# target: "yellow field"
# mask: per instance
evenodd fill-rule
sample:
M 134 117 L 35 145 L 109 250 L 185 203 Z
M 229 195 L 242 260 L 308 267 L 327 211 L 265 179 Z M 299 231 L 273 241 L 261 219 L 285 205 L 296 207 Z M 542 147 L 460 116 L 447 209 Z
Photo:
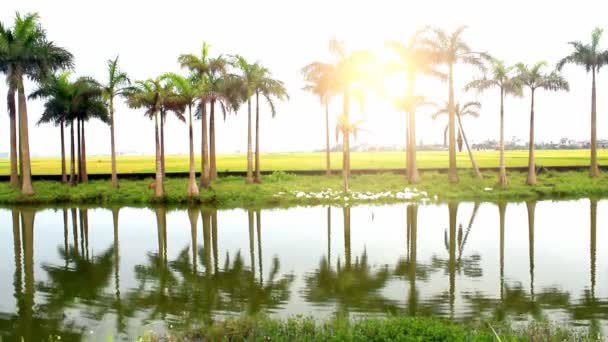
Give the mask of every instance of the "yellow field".
M 325 153 L 282 153 L 262 154 L 261 159 L 262 170 L 320 170 L 325 168 Z M 405 152 L 360 152 L 351 154 L 352 169 L 367 169 L 402 168 L 405 164 Z M 542 150 L 537 152 L 537 166 L 558 166 L 587 165 L 589 161 L 589 150 Z M 117 163 L 118 173 L 127 173 L 154 172 L 154 156 L 120 156 Z M 418 167 L 423 168 L 448 167 L 448 151 L 424 151 L 418 153 Z M 227 154 L 218 156 L 218 171 L 244 171 L 246 167 L 246 159 L 244 154 Z M 60 158 L 33 158 L 32 163 L 32 174 L 61 174 Z M 110 156 L 89 156 L 87 166 L 89 173 L 110 173 Z M 188 157 L 184 155 L 171 155 L 166 157 L 167 172 L 188 171 Z M 498 167 L 498 151 L 483 151 L 474 153 L 480 167 Z M 527 151 L 506 151 L 507 166 L 527 166 Z M 331 153 L 332 169 L 340 169 L 342 157 L 341 153 Z M 467 152 L 462 152 L 457 155 L 459 167 L 470 167 Z M 597 152 L 600 164 L 608 164 L 608 150 L 602 149 Z M 9 160 L 3 158 L 0 162 L 0 174 L 5 175 L 9 173 Z M 196 167 L 200 170 L 200 156 L 197 156 Z

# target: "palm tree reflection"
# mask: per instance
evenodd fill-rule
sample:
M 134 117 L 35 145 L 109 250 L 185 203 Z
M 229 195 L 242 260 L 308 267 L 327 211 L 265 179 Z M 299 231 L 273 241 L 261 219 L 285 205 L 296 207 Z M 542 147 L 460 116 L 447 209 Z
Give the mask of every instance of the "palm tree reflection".
M 306 286 L 304 290 L 304 296 L 305 300 L 317 305 L 326 305 L 330 303 L 337 303 L 336 310 L 338 314 L 346 315 L 352 311 L 365 312 L 396 312 L 398 308 L 397 303 L 384 297 L 379 291 L 385 287 L 390 277 L 389 269 L 385 266 L 375 270 L 369 265 L 366 251 L 352 263 L 351 258 L 351 242 L 350 235 L 351 229 L 350 208 L 346 206 L 343 210 L 344 224 L 345 264 L 344 268 L 338 258 L 336 267 L 332 268 L 326 256 L 322 257 L 319 263 L 319 268 L 305 277 Z

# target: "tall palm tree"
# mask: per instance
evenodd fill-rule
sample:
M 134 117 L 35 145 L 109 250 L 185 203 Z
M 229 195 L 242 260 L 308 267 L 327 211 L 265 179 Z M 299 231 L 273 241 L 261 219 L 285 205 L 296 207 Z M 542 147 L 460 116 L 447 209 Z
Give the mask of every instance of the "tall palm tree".
M 420 176 L 416 164 L 416 160 L 415 121 L 414 117 L 418 108 L 434 104 L 422 96 L 416 96 L 409 94 L 404 97 L 398 98 L 395 101 L 395 106 L 397 109 L 406 113 L 408 123 L 406 129 L 407 155 L 406 159 L 407 171 L 407 181 L 413 184 L 420 182 Z M 413 136 L 415 140 L 411 140 Z
M 301 71 L 304 77 L 306 84 L 303 89 L 319 97 L 321 104 L 325 106 L 326 153 L 326 175 L 331 175 L 330 149 L 329 126 L 329 105 L 332 96 L 334 96 L 336 92 L 335 77 L 335 66 L 328 63 L 314 62 L 304 67 Z
M 209 161 L 207 117 L 207 103 L 209 100 L 209 74 L 224 68 L 224 64 L 212 59 L 209 55 L 209 45 L 203 41 L 200 55 L 192 54 L 183 54 L 179 56 L 178 61 L 182 68 L 186 68 L 196 75 L 199 82 L 203 82 L 206 86 L 200 88 L 199 99 L 202 135 L 201 150 L 201 179 L 200 186 L 203 188 L 209 188 L 210 172 Z
M 569 44 L 573 47 L 574 51 L 569 55 L 560 60 L 557 65 L 557 68 L 560 72 L 566 64 L 573 64 L 583 66 L 587 73 L 592 72 L 591 119 L 591 136 L 590 147 L 591 151 L 590 170 L 590 177 L 595 177 L 599 176 L 599 169 L 597 159 L 597 124 L 596 119 L 597 115 L 596 94 L 596 75 L 602 67 L 608 64 L 608 50 L 601 50 L 599 46 L 599 42 L 604 31 L 599 28 L 595 28 L 592 32 L 590 45 L 579 41 L 570 42 Z
M 541 61 L 530 67 L 524 64 L 520 63 L 516 65 L 519 74 L 518 77 L 523 86 L 528 87 L 531 92 L 530 132 L 529 145 L 528 172 L 527 185 L 534 185 L 537 183 L 535 166 L 534 128 L 534 115 L 535 93 L 537 89 L 543 89 L 553 91 L 564 90 L 569 92 L 569 84 L 559 72 L 555 71 L 548 74 L 543 72 L 543 68 L 547 66 L 547 62 Z
M 16 91 L 18 95 L 19 133 L 19 160 L 22 166 L 21 183 L 22 194 L 29 195 L 34 194 L 31 178 L 31 171 L 28 126 L 26 97 L 23 79 L 26 77 L 37 82 L 43 80 L 57 70 L 71 67 L 73 58 L 68 51 L 47 40 L 45 30 L 40 26 L 38 14 L 27 14 L 22 16 L 17 12 L 12 30 L 0 25 L 0 64 L 5 65 L 1 69 L 5 70 L 9 87 L 9 96 Z M 13 165 L 10 170 L 14 171 L 16 159 L 12 158 Z M 10 106 L 9 98 L 9 110 L 15 106 Z M 11 143 L 16 142 L 12 138 Z
M 128 92 L 127 103 L 129 107 L 138 109 L 144 107 L 146 116 L 154 119 L 155 125 L 155 152 L 156 179 L 154 185 L 155 193 L 155 197 L 159 198 L 164 196 L 164 179 L 162 171 L 160 147 L 159 126 L 159 121 L 158 117 L 161 106 L 161 99 L 164 90 L 162 88 L 160 78 L 144 80 L 142 81 L 136 81 L 133 89 Z
M 199 194 L 199 190 L 196 183 L 195 170 L 194 145 L 193 138 L 192 112 L 192 108 L 195 104 L 200 92 L 199 88 L 201 85 L 196 79 L 194 74 L 187 78 L 174 73 L 168 73 L 161 76 L 161 78 L 167 80 L 171 90 L 184 107 L 188 109 L 189 153 L 189 179 L 187 191 L 189 197 L 191 198 Z
M 522 89 L 520 81 L 516 76 L 513 76 L 514 66 L 506 66 L 504 62 L 493 58 L 490 63 L 490 68 L 491 78 L 485 77 L 473 80 L 465 86 L 465 90 L 475 89 L 480 92 L 493 88 L 499 89 L 500 93 L 500 149 L 499 176 L 498 185 L 502 187 L 507 186 L 507 181 L 505 160 L 504 151 L 504 100 L 507 95 L 522 96 Z
M 288 100 L 289 98 L 287 91 L 282 81 L 274 79 L 268 69 L 264 67 L 260 67 L 259 74 L 259 78 L 257 84 L 255 85 L 256 107 L 256 119 L 255 130 L 256 134 L 255 151 L 255 167 L 254 182 L 261 183 L 260 156 L 259 126 L 260 121 L 259 114 L 259 100 L 260 94 L 267 102 L 273 119 L 276 114 L 276 107 L 273 98 L 275 98 L 281 101 Z
M 107 104 L 109 115 L 109 120 L 111 139 L 111 183 L 113 188 L 118 188 L 119 185 L 117 176 L 116 163 L 115 137 L 114 112 L 114 99 L 118 96 L 124 96 L 129 90 L 131 82 L 126 72 L 119 69 L 118 62 L 119 57 L 117 55 L 116 58 L 112 60 L 111 59 L 107 61 L 108 71 L 108 76 L 107 83 L 103 87 L 103 94 Z
M 370 66 L 373 60 L 373 56 L 368 51 L 360 50 L 347 52 L 343 42 L 332 39 L 329 45 L 330 51 L 337 57 L 335 77 L 335 81 L 338 91 L 342 92 L 343 96 L 343 111 L 339 120 L 343 124 L 338 123 L 342 128 L 346 129 L 351 127 L 349 116 L 350 116 L 350 104 L 352 95 L 358 99 L 361 104 L 363 101 L 363 94 L 365 90 L 366 82 L 360 82 L 364 79 L 369 79 L 370 73 Z M 343 136 L 343 192 L 349 192 L 350 162 L 350 135 L 348 130 L 342 132 Z
M 414 34 L 409 40 L 407 44 L 395 41 L 386 44 L 397 53 L 399 58 L 397 62 L 390 66 L 390 70 L 406 74 L 408 84 L 407 93 L 403 98 L 413 99 L 417 97 L 414 94 L 415 86 L 417 78 L 420 74 L 437 77 L 441 79 L 445 79 L 445 75 L 437 71 L 435 67 L 436 61 L 432 52 L 427 48 L 421 46 L 420 37 L 421 31 Z M 406 139 L 407 151 L 406 155 L 407 173 L 407 178 L 410 183 L 416 183 L 420 181 L 420 176 L 416 164 L 416 134 L 415 113 L 416 107 L 410 107 L 406 108 L 402 108 L 406 114 Z
M 215 121 L 215 112 L 216 104 L 218 104 L 225 120 L 227 112 L 234 110 L 235 106 L 233 95 L 233 87 L 234 83 L 231 80 L 232 76 L 227 74 L 227 69 L 231 62 L 222 55 L 209 59 L 209 67 L 207 71 L 209 112 L 209 176 L 211 181 L 217 178 L 216 144 Z
M 240 71 L 241 90 L 242 98 L 246 100 L 247 104 L 248 116 L 247 147 L 247 168 L 246 183 L 250 184 L 254 182 L 253 167 L 252 130 L 251 105 L 251 97 L 256 94 L 256 88 L 259 83 L 260 75 L 262 72 L 262 67 L 257 63 L 250 63 L 242 56 L 236 55 L 234 63 Z
M 68 114 L 69 114 L 72 91 L 72 85 L 69 79 L 70 74 L 65 72 L 58 75 L 54 75 L 39 86 L 29 97 L 29 99 L 45 98 L 48 99 L 44 106 L 44 110 L 40 119 L 38 120 L 37 125 L 51 123 L 60 127 L 61 151 L 61 168 L 62 182 L 67 184 L 67 177 L 65 159 L 65 150 L 64 127 L 67 123 Z
M 74 102 L 71 108 L 70 114 L 73 120 L 77 120 L 80 128 L 79 132 L 80 136 L 79 141 L 79 150 L 80 182 L 88 182 L 88 176 L 86 166 L 86 146 L 85 123 L 91 119 L 98 119 L 105 123 L 109 123 L 108 109 L 103 98 L 103 88 L 97 81 L 89 77 L 80 77 L 74 82 L 75 91 Z
M 473 174 L 476 178 L 481 179 L 482 176 L 469 145 L 462 123 L 462 116 L 468 116 L 476 118 L 480 115 L 479 111 L 482 105 L 478 102 L 466 102 L 461 106 L 459 102 L 456 102 L 454 112 L 458 122 L 459 128 L 459 136 L 462 136 L 463 139 L 468 152 L 471 163 L 472 164 Z M 445 106 L 432 115 L 433 121 L 440 115 L 445 114 L 449 114 L 449 103 L 445 103 Z
M 434 58 L 438 62 L 447 66 L 448 70 L 448 99 L 449 107 L 453 109 L 448 113 L 449 159 L 449 166 L 448 177 L 450 182 L 454 183 L 458 183 L 458 177 L 456 159 L 455 114 L 454 109 L 454 76 L 453 69 L 456 64 L 467 64 L 477 66 L 483 69 L 483 64 L 482 60 L 486 57 L 484 53 L 474 52 L 464 40 L 462 36 L 466 26 L 461 26 L 450 34 L 438 28 L 429 28 L 424 31 L 432 34 L 432 37 L 421 38 L 421 45 L 431 49 Z
M 177 119 L 185 123 L 186 121 L 184 116 L 185 106 L 177 94 L 173 93 L 168 81 L 164 79 L 160 76 L 161 84 L 159 116 L 160 122 L 160 146 L 161 170 L 164 178 L 166 178 L 166 169 L 165 146 L 165 138 L 164 129 L 166 122 L 168 113 L 170 112 L 174 114 Z
M 47 79 L 30 95 L 30 99 L 45 98 L 44 111 L 38 123 L 54 122 L 62 126 L 61 138 L 62 154 L 62 164 L 65 159 L 63 136 L 63 124 L 71 124 L 71 167 L 70 183 L 74 184 L 74 133 L 73 128 L 75 120 L 80 127 L 78 130 L 79 136 L 78 140 L 79 150 L 78 164 L 81 171 L 82 180 L 86 180 L 85 174 L 86 170 L 81 168 L 86 162 L 86 151 L 84 147 L 84 121 L 94 118 L 98 118 L 104 122 L 108 122 L 107 111 L 101 95 L 102 91 L 100 85 L 90 77 L 81 77 L 74 82 L 70 81 L 68 72 Z M 67 180 L 65 173 L 65 166 L 62 166 L 62 179 Z

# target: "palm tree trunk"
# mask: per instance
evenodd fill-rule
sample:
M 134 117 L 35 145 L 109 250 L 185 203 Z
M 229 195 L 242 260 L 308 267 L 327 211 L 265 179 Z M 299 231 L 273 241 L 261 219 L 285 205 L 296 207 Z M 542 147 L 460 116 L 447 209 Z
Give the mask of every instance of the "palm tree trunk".
M 505 161 L 504 150 L 504 89 L 501 88 L 500 97 L 501 95 L 500 104 L 500 145 L 499 176 L 498 185 L 501 187 L 507 187 L 507 181 Z
M 344 233 L 344 244 L 345 260 L 346 268 L 349 270 L 352 264 L 351 241 L 351 216 L 350 207 L 343 207 Z
M 530 281 L 530 285 L 531 299 L 534 300 L 534 234 L 535 214 L 536 202 L 532 201 L 526 202 L 528 218 L 529 242 L 529 263 Z
M 448 203 L 449 217 L 449 260 L 448 264 L 449 278 L 449 293 L 450 313 L 453 319 L 454 311 L 456 286 L 455 282 L 456 264 L 456 233 L 457 219 L 458 203 Z
M 448 121 L 449 149 L 449 162 L 448 179 L 450 183 L 457 183 L 459 180 L 456 161 L 455 131 L 455 121 L 454 100 L 453 77 L 453 65 L 449 64 L 449 99 L 448 103 L 449 107 Z
M 156 178 L 154 188 L 155 186 L 155 197 L 158 198 L 162 197 L 164 194 L 164 179 L 162 169 L 161 147 L 160 145 L 159 132 L 158 111 L 155 111 L 154 115 L 155 121 L 155 134 L 156 166 Z
M 327 263 L 329 269 L 331 266 L 331 206 L 328 206 L 327 209 Z
M 326 144 L 326 175 L 331 175 L 330 154 L 330 148 L 329 127 L 329 101 L 326 97 L 325 101 L 325 112 Z
M 248 118 L 247 153 L 247 168 L 246 183 L 249 184 L 253 183 L 253 167 L 252 162 L 253 164 L 252 157 L 252 126 L 251 119 L 252 121 L 251 114 L 251 101 L 250 96 L 247 100 L 248 110 Z
M 213 271 L 212 268 L 211 257 L 212 253 L 211 238 L 211 215 L 209 210 L 201 209 L 203 236 L 203 249 L 204 253 L 203 258 L 204 258 L 203 262 L 205 269 L 206 274 L 210 275 Z
M 590 173 L 590 177 L 594 178 L 599 176 L 599 169 L 597 159 L 597 150 L 596 117 L 596 79 L 596 70 L 594 66 L 592 73 L 592 100 L 591 123 L 591 154 Z
M 202 163 L 201 180 L 200 187 L 206 189 L 210 187 L 210 172 L 209 163 L 208 140 L 207 115 L 206 108 L 206 102 L 202 99 L 202 109 L 201 113 L 202 127 Z
M 65 160 L 65 145 L 64 122 L 62 119 L 60 122 L 60 129 L 61 149 L 61 165 L 62 183 L 67 183 L 67 178 Z
M 81 134 L 82 144 L 82 182 L 88 182 L 88 177 L 86 155 L 86 148 L 85 129 L 85 125 L 86 121 L 84 120 L 83 119 L 81 128 L 82 130 L 82 136 Z
M 409 170 L 408 175 L 408 179 L 409 183 L 414 184 L 419 183 L 420 179 L 419 172 L 417 168 L 416 155 L 416 135 L 415 112 L 413 111 L 409 113 L 409 159 L 409 163 L 408 168 Z
M 406 134 L 405 149 L 406 161 L 405 165 L 406 169 L 406 179 L 409 179 L 409 174 L 410 168 L 409 170 L 410 161 L 410 157 L 409 150 L 410 140 L 409 136 L 410 132 L 409 125 L 409 114 L 406 110 L 405 115 L 405 122 L 406 120 L 405 127 L 405 136 Z
M 255 164 L 254 183 L 261 183 L 260 160 L 259 137 L 259 93 L 260 92 L 256 91 L 256 101 L 255 132 L 256 136 L 255 141 Z
M 531 107 L 530 120 L 529 143 L 529 155 L 528 168 L 527 185 L 535 185 L 537 182 L 535 167 L 535 157 L 534 134 L 534 101 L 535 91 L 533 88 L 531 91 Z
M 72 120 L 70 124 L 70 177 L 69 181 L 71 186 L 75 185 L 77 181 L 75 167 L 76 169 L 75 162 L 75 152 L 74 121 Z
M 82 164 L 81 151 L 82 153 L 81 144 L 81 120 L 77 118 L 77 166 L 78 164 L 77 171 L 77 180 L 79 184 L 82 180 Z
M 216 99 L 211 99 L 210 106 L 209 130 L 209 146 L 210 152 L 209 150 L 210 160 L 210 180 L 213 180 L 217 178 L 216 152 L 215 143 L 216 143 L 215 138 L 215 109 L 214 111 Z
M 211 223 L 212 245 L 212 251 L 214 263 L 214 271 L 217 275 L 217 273 L 219 269 L 218 246 L 217 217 L 217 211 L 218 210 L 214 209 L 211 214 Z
M 420 177 L 419 172 L 417 168 L 416 155 L 416 133 L 415 112 L 415 108 L 413 104 L 409 112 L 409 122 L 408 159 L 408 179 L 409 183 L 414 184 L 418 183 L 420 181 Z M 415 80 L 413 74 L 415 73 L 411 71 L 409 79 L 408 96 L 411 102 L 414 98 L 414 90 Z
M 499 231 L 500 239 L 499 237 L 500 243 L 500 296 L 501 302 L 504 298 L 504 272 L 505 238 L 505 225 L 506 203 L 504 202 L 498 202 L 499 216 L 499 227 L 500 233 Z
M 191 234 L 192 266 L 192 270 L 196 275 L 198 263 L 197 258 L 198 249 L 197 240 L 197 227 L 199 214 L 199 210 L 194 208 L 188 208 L 188 215 L 190 223 L 191 230 Z
M 196 182 L 195 171 L 194 147 L 193 136 L 193 127 L 192 120 L 191 105 L 188 106 L 189 118 L 189 180 L 187 193 L 190 198 L 194 196 L 198 196 L 199 192 Z
M 342 170 L 343 178 L 343 190 L 345 193 L 349 191 L 349 174 L 350 176 L 349 167 L 349 160 L 348 162 L 349 154 L 349 137 L 350 133 L 348 128 L 349 120 L 349 106 L 350 102 L 348 89 L 345 89 L 344 94 L 344 101 L 343 105 L 344 113 L 344 123 L 345 127 L 343 129 L 343 172 Z
M 19 128 L 20 160 L 23 166 L 22 177 L 22 193 L 25 195 L 33 195 L 34 193 L 31 176 L 30 150 L 29 146 L 28 123 L 26 101 L 25 93 L 22 79 L 19 79 L 18 90 L 19 120 Z
M 408 222 L 410 227 L 409 260 L 409 273 L 410 289 L 408 303 L 408 310 L 411 315 L 417 314 L 417 306 L 418 298 L 416 288 L 416 280 L 417 258 L 417 215 L 418 207 L 416 204 L 408 206 Z
M 596 245 L 597 237 L 597 207 L 598 201 L 595 199 L 591 199 L 590 202 L 590 267 L 591 295 L 592 299 L 595 299 L 596 272 L 596 253 L 597 249 Z
M 164 179 L 166 175 L 165 162 L 165 148 L 164 129 L 166 112 L 165 114 L 164 111 L 161 111 L 160 120 L 160 141 L 161 167 L 163 178 Z
M 257 235 L 258 251 L 258 269 L 260 280 L 260 284 L 263 285 L 263 263 L 262 248 L 261 227 L 261 211 L 262 210 L 258 209 L 255 211 L 256 217 L 256 231 Z
M 465 133 L 462 123 L 460 115 L 456 115 L 458 122 L 460 131 L 469 155 L 470 160 L 472 165 L 473 173 L 474 177 L 481 179 L 483 178 L 476 162 L 473 155 L 472 150 L 471 150 L 467 139 Z
M 111 184 L 113 188 L 118 188 L 119 186 L 117 175 L 116 155 L 115 142 L 115 136 L 114 117 L 113 98 L 110 98 L 110 106 L 109 104 L 110 112 L 110 123 L 111 145 Z
M 252 209 L 248 209 L 248 222 L 249 240 L 250 262 L 252 274 L 253 277 L 255 277 L 255 261 L 254 228 L 254 213 Z
M 18 170 L 17 139 L 17 129 L 16 110 L 15 95 L 15 91 L 14 87 L 9 87 L 9 91 L 7 97 L 7 104 L 9 112 L 10 124 L 10 184 L 13 186 L 18 187 L 20 186 L 20 182 Z

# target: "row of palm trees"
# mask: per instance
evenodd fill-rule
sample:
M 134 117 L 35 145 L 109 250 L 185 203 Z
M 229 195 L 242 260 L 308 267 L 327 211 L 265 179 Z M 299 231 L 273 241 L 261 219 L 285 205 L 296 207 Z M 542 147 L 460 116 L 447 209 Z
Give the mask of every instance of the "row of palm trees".
M 200 187 L 209 189 L 211 180 L 217 178 L 215 119 L 216 105 L 225 118 L 227 113 L 236 112 L 243 103 L 247 103 L 248 123 L 247 183 L 261 183 L 260 158 L 260 100 L 266 100 L 273 118 L 276 113 L 275 100 L 283 101 L 289 98 L 283 82 L 273 78 L 271 71 L 258 62 L 252 63 L 240 55 L 211 57 L 208 44 L 203 43 L 200 55 L 184 54 L 179 56 L 178 61 L 181 67 L 190 72 L 185 76 L 174 73 L 165 73 L 153 79 L 132 82 L 127 73 L 120 69 L 118 56 L 107 63 L 108 78 L 105 84 L 88 77 L 80 77 L 73 81 L 67 71 L 73 67 L 73 57 L 70 53 L 48 41 L 37 14 L 17 15 L 12 29 L 0 25 L 0 71 L 6 75 L 9 87 L 8 104 L 11 123 L 11 163 L 10 184 L 21 187 L 22 194 L 33 195 L 29 154 L 26 101 L 22 78 L 26 77 L 38 84 L 38 88 L 30 95 L 29 99 L 45 99 L 44 110 L 38 124 L 52 123 L 60 127 L 62 166 L 62 181 L 71 185 L 88 180 L 86 165 L 85 123 L 92 119 L 98 119 L 110 125 L 112 185 L 116 189 L 119 185 L 116 167 L 115 129 L 115 100 L 123 96 L 130 107 L 145 109 L 145 115 L 155 121 L 156 167 L 155 196 L 160 197 L 164 196 L 163 181 L 165 176 L 164 127 L 169 111 L 182 121 L 186 121 L 186 109 L 188 118 L 190 157 L 188 196 L 196 196 L 199 192 L 195 177 L 193 134 L 193 110 L 196 117 L 201 119 L 202 141 L 201 152 L 202 158 Z M 66 166 L 64 128 L 70 126 L 70 164 L 69 181 Z M 253 157 L 252 126 L 252 103 L 255 99 L 255 166 Z M 19 131 L 17 135 L 15 96 L 16 91 L 19 96 Z M 75 147 L 74 126 L 76 126 L 77 153 Z M 17 136 L 21 152 L 17 153 Z
M 289 99 L 284 84 L 273 77 L 269 69 L 257 62 L 252 63 L 239 55 L 209 55 L 209 45 L 203 43 L 200 54 L 182 54 L 177 61 L 190 74 L 165 73 L 153 79 L 132 82 L 127 74 L 120 69 L 118 57 L 108 61 L 108 78 L 104 85 L 89 77 L 81 77 L 73 82 L 65 71 L 73 67 L 73 55 L 48 40 L 37 14 L 17 15 L 12 29 L 0 24 L 0 71 L 5 74 L 9 88 L 7 99 L 10 121 L 10 182 L 28 196 L 33 193 L 29 152 L 26 94 L 23 83 L 24 77 L 34 81 L 39 87 L 29 97 L 46 99 L 43 113 L 38 123 L 52 123 L 60 126 L 62 153 L 62 180 L 71 184 L 87 181 L 85 123 L 92 119 L 99 119 L 109 124 L 111 141 L 112 187 L 118 187 L 115 146 L 115 100 L 123 96 L 131 108 L 145 109 L 145 115 L 155 121 L 156 169 L 155 196 L 164 196 L 163 181 L 165 174 L 164 127 L 169 111 L 182 121 L 188 121 L 190 154 L 188 194 L 196 197 L 200 188 L 209 188 L 211 180 L 217 177 L 215 118 L 216 104 L 224 115 L 238 111 L 241 105 L 247 104 L 247 183 L 261 182 L 260 161 L 260 97 L 268 103 L 272 116 L 276 114 L 274 101 Z M 507 95 L 522 96 L 524 88 L 530 89 L 531 101 L 528 185 L 536 184 L 534 149 L 534 98 L 537 90 L 569 90 L 568 82 L 558 73 L 566 64 L 571 63 L 583 66 L 592 73 L 591 158 L 590 177 L 599 175 L 597 160 L 596 107 L 595 77 L 600 68 L 608 62 L 608 52 L 598 48 L 602 30 L 593 30 L 591 43 L 571 42 L 574 52 L 560 61 L 555 71 L 545 72 L 546 62 L 540 62 L 530 67 L 523 64 L 508 66 L 504 62 L 471 48 L 462 37 L 466 27 L 461 27 L 450 34 L 436 28 L 425 28 L 415 33 L 407 43 L 390 42 L 386 45 L 396 53 L 396 60 L 380 67 L 373 54 L 365 50 L 349 51 L 342 42 L 331 40 L 330 49 L 336 59 L 331 63 L 313 62 L 302 69 L 306 84 L 305 89 L 317 95 L 325 108 L 326 144 L 326 169 L 330 174 L 329 141 L 329 102 L 340 93 L 343 97 L 343 109 L 337 120 L 337 136 L 343 135 L 343 189 L 348 192 L 350 171 L 350 136 L 362 130 L 360 121 L 350 122 L 351 100 L 357 100 L 362 106 L 365 93 L 378 88 L 378 76 L 388 73 L 405 74 L 408 90 L 394 105 L 406 115 L 407 177 L 410 184 L 421 181 L 416 162 L 416 111 L 430 102 L 416 93 L 417 79 L 422 76 L 448 81 L 447 103 L 434 116 L 445 113 L 448 117 L 449 165 L 448 179 L 453 183 L 458 182 L 456 159 L 456 124 L 468 150 L 475 177 L 482 178 L 468 143 L 460 117 L 466 115 L 478 116 L 479 102 L 466 102 L 461 107 L 454 94 L 454 72 L 456 66 L 466 64 L 478 68 L 482 74 L 466 85 L 463 90 L 483 91 L 493 88 L 500 90 L 500 159 L 499 186 L 507 186 L 504 152 L 504 100 Z M 193 121 L 195 117 L 201 119 L 201 178 L 197 187 L 195 175 L 193 136 Z M 70 126 L 70 174 L 68 179 L 65 163 L 64 129 Z M 255 119 L 255 161 L 253 150 L 253 123 Z M 255 118 L 252 114 L 252 103 L 255 99 Z
M 467 147 L 472 166 L 474 177 L 482 177 L 465 135 L 461 116 L 478 116 L 481 105 L 477 102 L 467 102 L 460 105 L 454 94 L 454 72 L 457 65 L 469 65 L 480 69 L 481 75 L 465 85 L 464 90 L 476 90 L 480 92 L 493 88 L 500 90 L 500 161 L 498 186 L 508 186 L 504 153 L 504 100 L 507 95 L 522 96 L 524 89 L 529 89 L 531 97 L 529 154 L 527 185 L 537 184 L 534 148 L 534 101 L 537 90 L 569 91 L 569 84 L 559 72 L 568 63 L 579 65 L 592 73 L 591 154 L 590 177 L 597 177 L 599 173 L 597 154 L 595 77 L 600 68 L 608 63 L 608 50 L 600 50 L 599 45 L 602 29 L 593 30 L 591 43 L 570 42 L 575 51 L 558 62 L 556 70 L 546 73 L 547 62 L 542 61 L 530 66 L 520 63 L 510 66 L 484 52 L 478 52 L 470 47 L 462 37 L 466 27 L 462 26 L 451 33 L 435 28 L 428 27 L 418 31 L 406 43 L 388 42 L 386 46 L 395 52 L 398 59 L 380 67 L 384 71 L 404 74 L 408 85 L 407 92 L 395 101 L 395 107 L 406 114 L 405 138 L 407 149 L 406 158 L 407 178 L 410 183 L 418 183 L 420 178 L 416 163 L 416 110 L 423 106 L 432 105 L 424 96 L 416 95 L 416 81 L 421 76 L 431 77 L 448 82 L 447 104 L 433 115 L 448 114 L 447 134 L 449 143 L 449 163 L 448 178 L 451 183 L 458 183 L 456 159 L 456 120 L 459 127 L 459 132 Z M 374 90 L 375 83 L 368 78 L 379 75 L 378 68 L 370 67 L 375 61 L 371 55 L 364 51 L 345 52 L 344 45 L 332 39 L 329 47 L 336 57 L 335 63 L 313 62 L 301 69 L 307 84 L 304 89 L 318 96 L 325 108 L 326 134 L 326 170 L 330 174 L 329 145 L 329 103 L 333 97 L 343 94 L 343 112 L 338 118 L 338 130 L 342 133 L 344 150 L 343 165 L 343 189 L 348 192 L 348 178 L 350 173 L 349 152 L 349 136 L 361 129 L 359 124 L 348 122 L 350 98 L 354 92 L 361 98 L 366 91 Z

